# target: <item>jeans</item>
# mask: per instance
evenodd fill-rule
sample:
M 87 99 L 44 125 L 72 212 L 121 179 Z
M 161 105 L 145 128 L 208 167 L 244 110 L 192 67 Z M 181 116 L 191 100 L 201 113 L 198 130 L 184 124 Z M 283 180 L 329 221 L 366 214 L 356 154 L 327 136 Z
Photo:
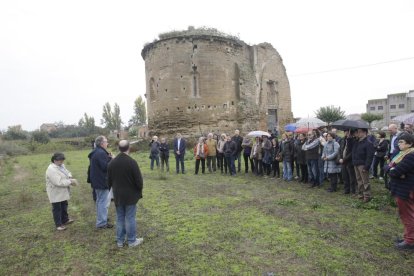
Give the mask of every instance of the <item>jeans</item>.
M 373 165 L 373 175 L 376 179 L 378 176 L 378 164 L 380 167 L 380 177 L 384 177 L 384 165 L 385 161 L 384 157 L 380 157 L 374 156 Z
M 241 151 L 239 152 L 237 152 L 235 157 L 233 157 L 233 159 L 237 158 L 238 164 L 238 172 L 242 171 L 241 170 Z M 234 164 L 234 161 L 233 162 Z
M 346 165 L 342 165 L 342 175 L 344 183 L 344 192 L 346 193 L 350 193 L 355 194 L 356 192 L 356 177 L 354 167 L 352 164 L 344 164 Z
M 227 156 L 225 157 L 229 168 L 230 175 L 236 175 L 235 162 L 234 158 L 235 158 L 232 154 L 231 156 Z
M 319 178 L 318 180 L 319 173 L 318 160 L 316 159 L 309 159 L 308 161 L 307 159 L 308 174 L 309 180 L 312 184 L 314 186 L 319 185 Z
M 164 163 L 166 167 L 166 171 L 169 172 L 169 156 L 161 156 L 161 170 L 163 173 L 164 169 Z
M 96 204 L 97 218 L 96 223 L 96 227 L 101 227 L 107 225 L 108 211 L 108 200 L 109 190 L 107 189 L 95 189 L 97 197 Z
M 125 236 L 126 236 L 128 244 L 132 244 L 136 239 L 136 213 L 137 207 L 134 203 L 134 205 L 122 205 L 116 206 L 117 223 L 116 224 L 116 239 L 118 244 L 123 244 L 125 240 Z
M 184 161 L 184 155 L 183 153 L 179 155 L 176 154 L 175 156 L 176 160 L 176 173 L 179 173 L 180 170 L 179 169 L 181 163 L 181 170 L 183 174 L 185 172 Z
M 157 169 L 159 166 L 159 155 L 151 155 L 151 159 L 150 168 L 152 171 L 154 167 L 154 160 L 156 163 Z
M 221 171 L 221 173 L 223 173 L 224 167 L 224 157 L 223 153 L 217 153 L 217 157 L 216 155 L 217 161 L 217 166 Z
M 283 160 L 283 179 L 289 181 L 291 181 L 293 176 L 292 173 L 292 163 L 291 161 L 287 161 Z
M 280 175 L 280 171 L 279 162 L 278 160 L 273 160 L 272 167 L 273 173 L 273 177 L 276 177 L 276 175 L 279 179 Z
M 299 167 L 300 165 L 301 175 L 300 173 L 301 177 L 300 182 L 307 183 L 308 181 L 308 169 L 306 164 L 300 164 Z
M 199 158 L 201 159 L 196 159 L 195 168 L 195 174 L 198 174 L 199 170 L 200 163 L 201 161 L 202 171 L 203 175 L 205 172 L 205 159 L 203 158 Z
M 319 172 L 319 176 L 318 181 L 319 179 L 319 185 L 322 185 L 325 178 L 324 168 L 325 162 L 325 161 L 321 159 L 321 158 L 320 156 L 318 160 Z
M 263 176 L 263 169 L 262 164 L 263 164 L 261 159 L 253 158 L 254 162 L 255 174 L 258 176 Z
M 207 166 L 210 173 L 213 171 L 215 172 L 216 170 L 216 156 L 207 156 Z
M 248 154 L 243 154 L 244 161 L 245 165 L 245 173 L 248 173 L 249 169 L 249 161 L 250 163 L 250 167 L 252 172 L 254 172 L 254 166 L 253 159 L 250 158 L 250 154 L 246 155 Z
M 69 217 L 67 211 L 68 207 L 68 203 L 66 199 L 65 201 L 52 203 L 52 211 L 53 217 L 56 227 L 62 226 L 64 224 L 69 220 Z

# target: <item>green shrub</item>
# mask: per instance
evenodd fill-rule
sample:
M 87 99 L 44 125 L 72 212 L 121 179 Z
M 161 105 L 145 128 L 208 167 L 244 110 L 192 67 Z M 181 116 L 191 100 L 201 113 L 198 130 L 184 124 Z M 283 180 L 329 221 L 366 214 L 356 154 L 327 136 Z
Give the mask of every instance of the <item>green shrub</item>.
M 43 131 L 33 131 L 32 133 L 32 137 L 33 141 L 38 142 L 36 143 L 46 144 L 50 142 L 50 138 L 47 132 Z
M 14 142 L 8 141 L 0 141 L 0 155 L 6 155 L 10 156 L 23 155 L 27 154 L 29 152 L 28 149 L 19 145 Z

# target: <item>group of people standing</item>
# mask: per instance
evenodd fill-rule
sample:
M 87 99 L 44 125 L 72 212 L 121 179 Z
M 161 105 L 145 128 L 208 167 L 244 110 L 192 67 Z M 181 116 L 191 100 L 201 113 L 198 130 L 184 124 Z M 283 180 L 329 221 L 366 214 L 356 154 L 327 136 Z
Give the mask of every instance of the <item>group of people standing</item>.
M 129 156 L 130 146 L 128 140 L 121 140 L 118 144 L 119 153 L 115 158 L 108 150 L 108 140 L 103 136 L 98 136 L 95 140 L 95 147 L 88 157 L 90 161 L 90 165 L 88 169 L 88 178 L 87 182 L 91 183 L 93 190 L 93 197 L 96 207 L 96 229 L 109 229 L 114 227 L 109 223 L 108 214 L 108 209 L 112 200 L 114 202 L 116 210 L 116 236 L 117 246 L 121 248 L 126 244 L 130 247 L 135 247 L 143 242 L 143 238 L 137 238 L 136 233 L 136 218 L 137 204 L 138 200 L 142 198 L 143 180 L 139 167 L 136 161 Z M 66 168 L 63 163 L 65 159 L 64 153 L 55 153 L 51 159 L 51 163 L 46 172 L 46 188 L 49 199 L 52 204 L 52 212 L 57 231 L 61 231 L 66 230 L 67 225 L 74 222 L 74 219 L 70 218 L 68 214 L 68 201 L 70 197 L 70 186 L 75 186 L 79 183 Z
M 339 179 L 344 182 L 344 194 L 351 194 L 367 203 L 372 198 L 370 182 L 370 175 L 385 181 L 387 187 L 395 197 L 399 210 L 400 217 L 404 226 L 404 237 L 396 243 L 396 248 L 414 250 L 414 137 L 411 130 L 399 131 L 395 123 L 389 126 L 390 140 L 386 139 L 386 132 L 379 132 L 376 137 L 367 133 L 368 129 L 352 129 L 344 130 L 344 137 L 337 137 L 335 129 L 325 133 L 315 130 L 295 135 L 289 132 L 283 133 L 280 140 L 273 136 L 242 137 L 237 129 L 232 137 L 222 133 L 219 138 L 210 133 L 205 137 L 200 137 L 193 149 L 195 160 L 195 174 L 198 174 L 201 164 L 201 173 L 205 174 L 206 160 L 209 173 L 213 173 L 219 170 L 223 173 L 233 176 L 241 172 L 243 155 L 245 173 L 251 172 L 257 176 L 280 178 L 288 182 L 293 180 L 293 173 L 296 169 L 296 179 L 302 183 L 308 183 L 310 188 L 321 186 L 325 179 L 329 179 L 330 185 L 328 192 L 336 192 Z M 116 234 L 118 247 L 123 247 L 126 242 L 131 247 L 142 244 L 143 238 L 136 238 L 136 204 L 142 196 L 143 180 L 137 162 L 129 156 L 129 141 L 121 140 L 118 145 L 120 153 L 115 158 L 107 151 L 108 141 L 103 135 L 95 139 L 95 149 L 89 154 L 90 164 L 87 181 L 91 183 L 96 203 L 96 229 L 104 229 L 114 227 L 108 221 L 108 207 L 112 197 L 115 204 L 117 217 Z M 65 156 L 61 153 L 55 153 L 46 172 L 46 186 L 57 231 L 65 230 L 67 225 L 73 222 L 67 212 L 71 186 L 75 186 L 79 183 L 64 166 Z M 150 144 L 151 171 L 161 162 L 161 170 L 168 170 L 169 146 L 164 137 L 158 143 L 158 137 L 154 136 Z M 178 133 L 173 142 L 173 151 L 176 161 L 176 173 L 185 173 L 184 158 L 186 150 L 186 140 Z M 279 169 L 282 162 L 282 175 Z M 378 164 L 381 169 L 378 176 Z M 113 196 L 109 193 L 112 187 Z

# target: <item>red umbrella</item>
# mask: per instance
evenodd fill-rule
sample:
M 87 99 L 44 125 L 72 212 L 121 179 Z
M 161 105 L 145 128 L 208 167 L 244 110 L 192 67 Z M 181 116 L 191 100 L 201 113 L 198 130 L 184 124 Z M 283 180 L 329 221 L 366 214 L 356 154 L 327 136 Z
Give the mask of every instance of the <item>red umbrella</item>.
M 295 132 L 296 133 L 307 133 L 309 131 L 315 129 L 313 128 L 304 127 L 300 127 L 296 129 Z

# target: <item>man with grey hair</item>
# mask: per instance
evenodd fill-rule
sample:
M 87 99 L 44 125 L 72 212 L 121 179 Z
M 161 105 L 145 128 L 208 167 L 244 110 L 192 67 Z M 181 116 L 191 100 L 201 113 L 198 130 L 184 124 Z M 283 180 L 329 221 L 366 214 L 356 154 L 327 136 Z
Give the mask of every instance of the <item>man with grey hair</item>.
M 95 140 L 95 148 L 88 156 L 90 163 L 90 169 L 89 178 L 92 186 L 96 193 L 96 210 L 97 214 L 96 223 L 96 228 L 99 229 L 111 228 L 114 226 L 108 223 L 108 210 L 109 188 L 107 182 L 107 170 L 109 162 L 112 160 L 112 155 L 107 151 L 108 143 L 108 139 L 104 136 L 98 136 Z
M 142 198 L 143 182 L 142 176 L 137 162 L 129 156 L 130 143 L 126 140 L 121 140 L 118 145 L 120 152 L 110 163 L 108 166 L 108 186 L 113 188 L 114 200 L 116 208 L 117 221 L 116 226 L 116 233 L 117 247 L 122 248 L 126 242 L 130 248 L 137 246 L 143 242 L 143 238 L 137 238 L 136 231 L 136 212 L 138 200 Z
M 206 142 L 208 148 L 207 161 L 207 166 L 210 173 L 215 172 L 216 172 L 216 152 L 217 142 L 214 138 L 213 140 L 213 134 L 211 133 L 209 133 L 207 137 L 209 137 L 208 138 Z
M 399 153 L 398 141 L 399 136 L 403 133 L 398 130 L 398 126 L 395 124 L 390 124 L 388 128 L 388 130 L 390 133 L 390 145 L 388 153 L 388 159 L 390 159 L 390 160 Z

